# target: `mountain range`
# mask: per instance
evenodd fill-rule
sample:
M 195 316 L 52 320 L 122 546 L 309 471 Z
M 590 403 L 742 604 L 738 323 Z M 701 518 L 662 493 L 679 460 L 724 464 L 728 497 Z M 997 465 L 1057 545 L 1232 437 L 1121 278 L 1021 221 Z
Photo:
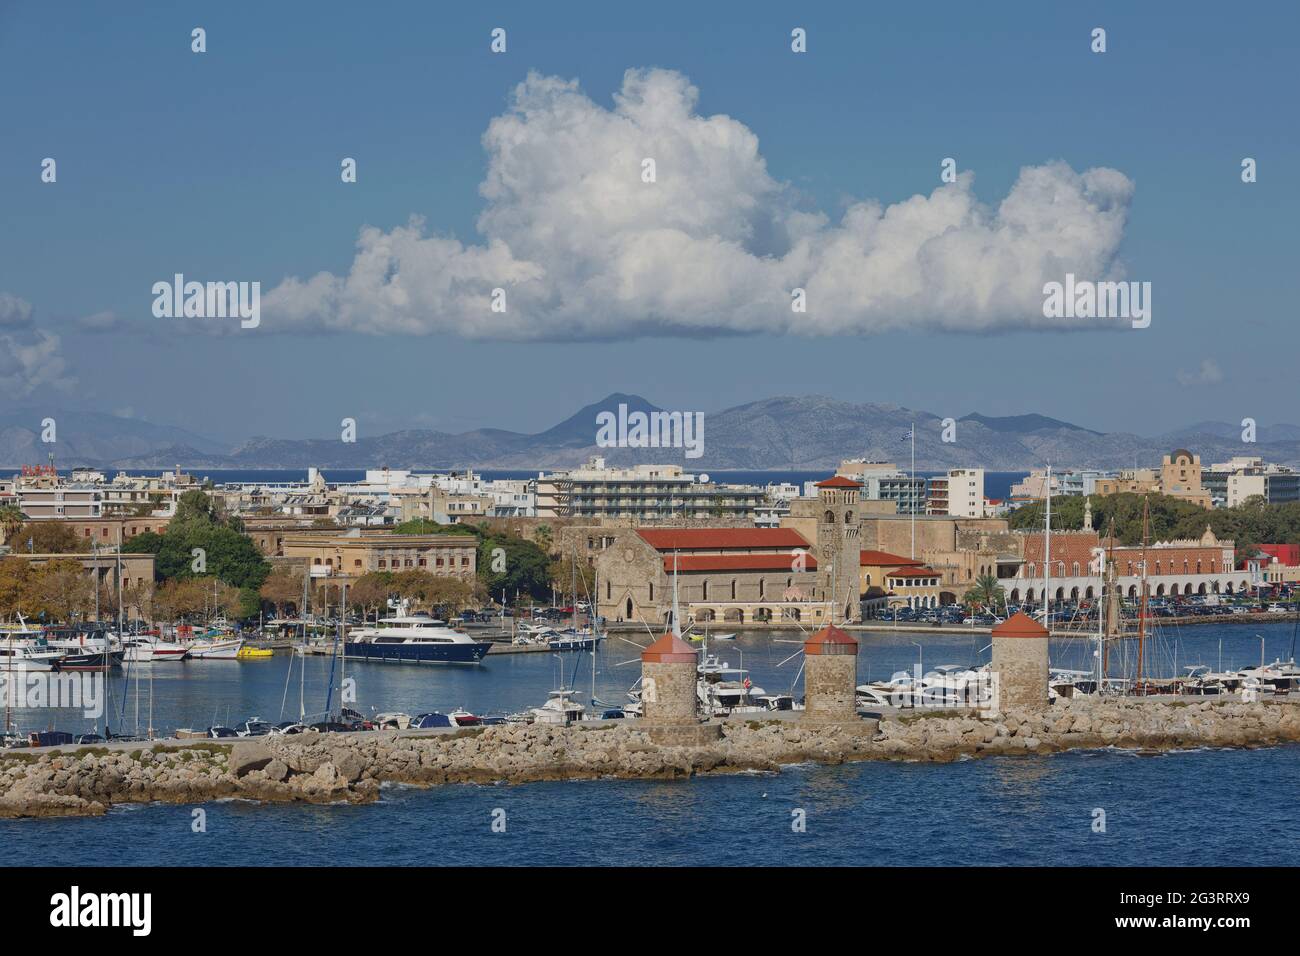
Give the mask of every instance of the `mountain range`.
M 996 417 L 972 413 L 956 421 L 953 441 L 944 441 L 944 420 L 933 413 L 886 404 L 850 403 L 823 396 L 768 398 L 703 415 L 703 455 L 687 459 L 682 448 L 604 448 L 596 446 L 597 414 L 626 405 L 628 413 L 661 411 L 639 395 L 612 394 L 540 433 L 530 434 L 500 429 L 480 429 L 458 433 L 413 428 L 355 440 L 252 437 L 232 448 L 187 430 L 104 414 L 18 410 L 0 413 L 0 468 L 45 462 L 52 448 L 59 466 L 83 465 L 104 468 L 268 469 L 316 467 L 350 469 L 386 466 L 397 468 L 555 469 L 575 466 L 598 454 L 611 464 L 678 463 L 688 470 L 828 470 L 850 457 L 910 464 L 909 429 L 916 426 L 916 468 L 926 471 L 975 466 L 994 471 L 1023 471 L 1051 462 L 1059 467 L 1112 469 L 1156 466 L 1174 448 L 1190 448 L 1207 464 L 1242 455 L 1259 455 L 1267 460 L 1300 467 L 1300 425 L 1260 426 L 1255 444 L 1242 443 L 1240 425 L 1203 421 L 1163 435 L 1145 436 L 1121 432 L 1105 433 L 1037 414 Z M 41 442 L 41 421 L 48 416 L 57 420 L 56 444 Z

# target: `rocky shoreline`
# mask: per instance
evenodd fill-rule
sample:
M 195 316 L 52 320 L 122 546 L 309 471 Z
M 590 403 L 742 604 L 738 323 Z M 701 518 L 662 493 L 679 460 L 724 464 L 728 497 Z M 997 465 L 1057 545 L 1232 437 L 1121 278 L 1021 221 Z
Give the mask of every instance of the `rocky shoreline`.
M 1011 710 L 997 717 L 926 711 L 847 723 L 808 724 L 802 721 L 734 718 L 724 722 L 721 739 L 703 746 L 659 746 L 633 721 L 569 727 L 506 725 L 428 736 L 384 732 L 263 737 L 224 745 L 216 741 L 161 742 L 128 751 L 89 747 L 34 753 L 0 753 L 0 818 L 100 815 L 116 804 L 162 802 L 183 805 L 233 797 L 265 802 L 362 803 L 378 800 L 382 784 L 514 783 L 595 778 L 675 779 L 709 772 L 778 771 L 782 765 L 810 762 L 829 764 L 868 759 L 938 761 L 990 755 L 1039 755 L 1074 749 L 1120 748 L 1157 751 L 1203 747 L 1253 747 L 1300 742 L 1300 702 L 1130 701 L 1060 700 L 1042 711 Z

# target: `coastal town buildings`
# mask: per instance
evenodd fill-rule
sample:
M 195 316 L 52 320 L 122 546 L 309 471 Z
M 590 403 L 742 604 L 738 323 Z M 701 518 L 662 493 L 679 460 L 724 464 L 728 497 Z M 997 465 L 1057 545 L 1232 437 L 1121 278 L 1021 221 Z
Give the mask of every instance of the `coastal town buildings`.
M 1092 600 L 1100 596 L 1107 563 L 1113 563 L 1119 588 L 1125 597 L 1139 597 L 1144 567 L 1151 597 L 1242 593 L 1251 587 L 1250 573 L 1236 569 L 1233 541 L 1220 541 L 1208 526 L 1201 538 L 1153 542 L 1148 545 L 1122 545 L 1100 536 L 1096 531 L 1052 532 L 1050 566 L 1045 565 L 1045 541 L 1043 533 L 1020 534 L 1022 559 L 1015 576 L 1003 583 L 1009 602 L 1042 602 L 1045 586 L 1052 602 Z
M 609 467 L 603 457 L 592 457 L 583 468 L 539 476 L 536 482 L 536 513 L 538 517 L 627 518 L 639 524 L 654 524 L 705 517 L 737 517 L 751 519 L 767 502 L 765 490 L 755 486 L 718 484 L 707 481 L 704 477 L 684 472 L 679 465 L 640 465 L 624 468 Z
M 355 529 L 342 533 L 311 533 L 285 534 L 279 550 L 284 558 L 297 561 L 306 566 L 313 581 L 337 584 L 349 583 L 369 572 L 418 569 L 437 575 L 472 580 L 477 568 L 477 537 L 457 534 L 396 535 L 389 532 Z
M 830 622 L 832 606 L 829 594 L 823 593 L 818 572 L 820 567 L 813 544 L 792 529 L 721 528 L 641 529 L 617 529 L 596 559 L 597 612 L 612 622 L 643 622 L 652 628 L 672 627 L 673 576 L 675 571 L 684 625 L 689 619 L 700 625 L 717 623 L 727 626 L 778 621 L 807 623 Z

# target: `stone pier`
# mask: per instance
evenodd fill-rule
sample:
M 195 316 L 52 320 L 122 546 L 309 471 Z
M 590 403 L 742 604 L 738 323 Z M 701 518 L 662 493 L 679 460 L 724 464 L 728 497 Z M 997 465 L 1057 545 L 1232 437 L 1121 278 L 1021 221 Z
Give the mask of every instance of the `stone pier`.
M 804 643 L 805 663 L 805 709 L 802 720 L 812 723 L 839 722 L 856 720 L 856 661 L 859 641 L 841 629 L 828 625 L 816 633 Z
M 699 746 L 721 737 L 720 725 L 701 724 L 698 712 L 697 684 L 698 676 L 697 650 L 669 631 L 642 652 L 642 723 L 653 742 L 663 745 Z
M 1021 611 L 992 629 L 992 658 L 991 671 L 995 674 L 998 712 L 1005 712 L 1009 709 L 1040 709 L 1048 706 L 1049 658 L 1049 635 L 1046 629 Z

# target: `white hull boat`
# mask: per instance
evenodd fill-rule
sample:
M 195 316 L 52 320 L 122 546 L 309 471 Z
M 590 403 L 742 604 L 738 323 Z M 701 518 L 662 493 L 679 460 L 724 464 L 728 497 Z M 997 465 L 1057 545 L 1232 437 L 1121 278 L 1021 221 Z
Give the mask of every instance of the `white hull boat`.
M 193 659 L 206 659 L 235 660 L 244 643 L 242 639 L 235 639 L 231 640 L 211 641 L 197 641 L 187 646 L 188 656 Z

